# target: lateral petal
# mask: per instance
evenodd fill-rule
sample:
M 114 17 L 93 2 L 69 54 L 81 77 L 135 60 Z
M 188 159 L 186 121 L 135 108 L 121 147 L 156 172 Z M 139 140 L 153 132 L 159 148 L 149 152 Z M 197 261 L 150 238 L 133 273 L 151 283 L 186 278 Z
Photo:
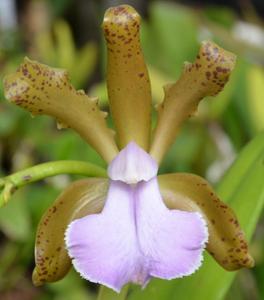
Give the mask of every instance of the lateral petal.
M 138 248 L 135 223 L 134 206 L 134 192 L 133 188 L 126 184 L 119 181 L 111 181 L 105 206 L 101 214 L 95 214 L 76 220 L 70 224 L 66 233 L 66 244 L 74 266 L 83 278 L 93 282 L 102 284 L 118 292 L 127 283 L 131 281 L 143 284 L 148 280 L 148 274 L 142 270 L 141 266 L 142 258 Z
M 193 211 L 200 212 L 203 216 L 207 223 L 209 232 L 209 240 L 207 246 L 207 250 L 222 267 L 230 271 L 239 269 L 243 267 L 251 268 L 254 264 L 254 261 L 248 251 L 248 245 L 243 232 L 235 215 L 232 209 L 219 199 L 206 180 L 194 174 L 177 173 L 171 174 L 162 175 L 158 177 L 162 198 L 169 209 L 180 209 L 188 211 Z
M 147 182 L 140 182 L 137 187 L 135 196 L 136 200 L 136 217 L 139 246 L 148 264 L 148 271 L 150 276 L 166 279 L 171 279 L 189 275 L 199 268 L 202 260 L 202 255 L 208 236 L 207 228 L 205 222 L 200 214 L 190 212 L 175 210 L 169 210 L 164 204 L 160 194 L 157 179 L 157 177 Z
M 38 226 L 36 235 L 35 254 L 35 262 L 36 266 L 32 277 L 34 285 L 39 286 L 47 282 L 53 282 L 59 280 L 65 276 L 71 267 L 71 261 L 66 250 L 64 238 L 65 230 L 72 220 L 82 217 L 89 214 L 93 214 L 102 211 L 107 193 L 108 185 L 108 180 L 99 178 L 90 178 L 76 181 L 69 186 L 64 191 L 44 214 Z

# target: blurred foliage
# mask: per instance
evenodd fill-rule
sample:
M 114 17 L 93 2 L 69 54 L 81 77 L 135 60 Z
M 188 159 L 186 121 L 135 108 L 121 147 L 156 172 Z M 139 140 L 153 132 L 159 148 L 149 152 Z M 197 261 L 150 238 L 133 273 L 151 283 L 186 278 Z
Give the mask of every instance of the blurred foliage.
M 43 32 L 36 37 L 35 50 L 39 60 L 46 64 L 62 68 L 68 70 L 71 76 L 73 85 L 77 88 L 82 87 L 93 72 L 96 62 L 96 57 L 97 51 L 95 43 L 90 42 L 78 50 L 75 47 L 73 37 L 69 26 L 64 20 L 55 20 L 53 28 L 53 35 L 51 31 Z
M 163 1 L 154 1 L 148 8 L 147 18 L 143 20 L 142 37 L 143 49 L 149 66 L 154 105 L 161 102 L 163 97 L 162 86 L 166 83 L 175 81 L 179 75 L 184 61 L 194 61 L 201 39 L 211 39 L 237 54 L 237 66 L 224 91 L 214 99 L 206 99 L 199 108 L 199 114 L 185 125 L 160 168 L 161 173 L 178 171 L 191 172 L 205 176 L 216 185 L 241 149 L 264 128 L 264 70 L 264 47 L 251 42 L 251 32 L 248 33 L 248 41 L 235 34 L 234 28 L 241 21 L 236 12 L 227 7 L 215 6 L 203 6 L 200 10 Z M 60 282 L 36 289 L 31 285 L 31 273 L 33 269 L 34 236 L 38 222 L 42 214 L 66 185 L 77 176 L 59 176 L 20 190 L 5 208 L 0 210 L 0 299 L 10 300 L 55 299 L 95 299 L 95 286 L 80 279 L 76 273 L 72 272 Z M 89 41 L 81 47 L 77 47 L 72 28 L 63 15 L 71 6 L 71 0 L 47 1 L 42 1 L 46 7 L 48 16 L 39 15 L 39 22 L 45 22 L 38 27 L 27 17 L 27 26 L 21 21 L 15 30 L 5 32 L 0 30 L 0 78 L 14 70 L 25 55 L 55 67 L 66 68 L 76 88 L 89 88 L 89 95 L 100 97 L 100 104 L 108 111 L 107 95 L 104 77 L 97 68 L 97 63 L 104 60 L 104 53 L 99 53 L 101 37 L 96 41 Z M 0 174 L 4 175 L 40 162 L 62 159 L 74 159 L 88 161 L 105 166 L 101 158 L 74 133 L 70 130 L 58 131 L 54 120 L 47 117 L 30 118 L 29 114 L 7 103 L 4 99 L 2 83 L 0 86 Z M 256 267 L 249 271 L 241 271 L 225 298 L 228 299 L 249 300 L 264 299 L 264 288 L 262 283 L 264 279 L 264 218 L 261 217 L 252 242 L 252 252 L 256 260 Z M 253 163 L 249 173 L 243 173 L 244 182 L 251 182 L 251 189 L 239 188 L 238 196 L 232 200 L 231 192 L 235 185 L 231 179 L 240 177 L 242 173 L 227 173 L 219 187 L 220 194 L 236 208 L 237 213 L 243 217 L 248 210 L 253 196 L 252 189 L 257 186 L 259 193 L 256 199 L 262 199 L 261 186 L 261 168 Z M 185 300 L 178 290 L 188 287 L 183 280 L 168 282 L 152 283 L 145 293 L 160 291 L 162 299 L 174 295 Z M 232 276 L 218 270 L 216 265 L 206 259 L 205 269 L 216 276 Z M 201 289 L 195 286 L 195 282 L 207 281 L 207 277 L 200 278 L 198 273 L 187 280 L 194 285 L 189 290 L 193 293 Z M 245 18 L 249 25 L 253 25 L 263 32 L 263 22 L 255 16 L 249 24 L 249 18 Z M 210 299 L 200 292 L 206 300 L 224 299 L 226 288 L 220 297 Z M 230 194 L 223 193 L 222 185 L 229 185 Z M 251 235 L 253 228 L 242 221 L 246 230 Z M 191 299 L 203 299 L 197 295 Z M 247 16 L 248 11 L 243 11 L 243 15 Z M 163 291 L 163 286 L 171 287 Z M 241 168 L 247 170 L 245 163 Z M 28 1 L 28 10 L 32 1 Z M 157 116 L 153 113 L 153 122 Z M 148 296 L 143 299 L 155 299 Z M 231 180 L 228 184 L 225 177 Z

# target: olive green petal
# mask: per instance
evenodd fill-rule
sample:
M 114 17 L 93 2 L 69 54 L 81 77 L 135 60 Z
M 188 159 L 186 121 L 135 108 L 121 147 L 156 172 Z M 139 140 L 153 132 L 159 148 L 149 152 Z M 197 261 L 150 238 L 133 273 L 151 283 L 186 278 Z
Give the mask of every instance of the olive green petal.
M 148 152 L 149 148 L 151 125 L 151 91 L 150 82 L 140 43 L 140 17 L 136 11 L 131 6 L 125 5 L 109 8 L 104 15 L 103 27 L 107 48 L 107 55 L 108 59 L 107 68 L 107 84 L 110 107 L 117 133 L 117 138 L 120 149 L 124 147 L 132 140 Z
M 158 176 L 160 189 L 165 204 L 171 209 L 179 209 L 189 211 L 199 211 L 204 217 L 207 223 L 209 232 L 209 241 L 207 245 L 207 250 L 224 269 L 231 271 L 245 267 L 249 268 L 254 266 L 254 262 L 248 251 L 248 246 L 244 234 L 232 209 L 219 199 L 210 186 L 207 181 L 197 175 L 181 173 L 169 174 Z
M 108 179 L 103 179 L 92 178 L 77 181 L 73 183 L 58 197 L 54 203 L 46 212 L 39 223 L 36 235 L 35 250 L 35 263 L 36 265 L 32 277 L 34 285 L 39 286 L 47 282 L 53 282 L 59 280 L 65 276 L 71 267 L 71 261 L 66 251 L 64 237 L 65 231 L 70 222 L 74 220 L 90 214 L 98 213 L 102 210 L 108 188 Z
M 105 121 L 106 113 L 99 110 L 97 103 L 97 99 L 88 97 L 82 90 L 76 91 L 69 81 L 68 75 L 66 71 L 60 69 L 56 69 L 25 58 L 23 63 L 21 64 L 16 73 L 7 76 L 4 81 L 4 85 L 5 95 L 8 100 L 27 110 L 33 115 L 38 115 L 45 114 L 56 118 L 60 128 L 67 127 L 71 127 L 77 132 L 109 163 L 118 152 L 113 133 L 108 129 Z
M 150 149 L 150 153 L 159 163 L 170 146 L 174 141 L 182 123 L 196 112 L 199 103 L 205 96 L 213 96 L 219 93 L 224 87 L 228 80 L 235 63 L 235 55 L 221 48 L 212 42 L 207 41 L 202 43 L 199 53 L 194 63 L 186 63 L 183 71 L 180 77 L 176 83 L 165 86 L 164 89 L 165 94 L 163 102 L 158 107 L 158 121 L 155 130 L 152 144 Z

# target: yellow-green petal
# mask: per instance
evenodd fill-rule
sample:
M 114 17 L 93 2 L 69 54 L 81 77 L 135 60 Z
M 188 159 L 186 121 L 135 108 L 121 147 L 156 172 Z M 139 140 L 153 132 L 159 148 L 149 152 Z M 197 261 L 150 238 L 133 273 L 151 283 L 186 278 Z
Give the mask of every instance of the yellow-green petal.
M 207 250 L 223 268 L 230 271 L 239 269 L 243 267 L 252 268 L 255 262 L 248 252 L 248 246 L 244 234 L 232 209 L 219 199 L 210 186 L 207 181 L 200 177 L 192 174 L 178 173 L 173 174 L 168 174 L 159 176 L 159 183 L 162 196 L 166 205 L 172 209 L 180 209 L 188 211 L 199 211 L 204 217 L 208 225 L 209 237 L 209 241 L 207 245 Z
M 194 63 L 186 63 L 183 71 L 180 77 L 176 83 L 165 86 L 164 89 L 165 94 L 163 102 L 158 106 L 158 121 L 155 130 L 153 140 L 150 151 L 150 154 L 159 162 L 161 161 L 164 155 L 170 146 L 174 141 L 182 123 L 196 112 L 199 103 L 205 96 L 213 96 L 219 93 L 224 87 L 228 80 L 235 63 L 235 55 L 221 48 L 212 42 L 207 41 L 202 43 L 199 53 Z
M 76 91 L 69 81 L 67 72 L 63 70 L 52 68 L 26 58 L 17 71 L 17 72 L 6 77 L 4 83 L 5 95 L 8 100 L 27 110 L 33 115 L 38 115 L 45 114 L 55 117 L 59 123 L 61 127 L 70 127 L 74 129 L 109 163 L 118 152 L 114 139 L 113 134 L 107 127 L 105 120 L 106 113 L 99 110 L 97 103 L 97 99 L 88 97 L 82 90 Z
M 39 286 L 47 282 L 53 282 L 59 280 L 65 276 L 71 267 L 71 261 L 66 250 L 64 238 L 65 231 L 70 222 L 74 220 L 90 214 L 98 213 L 102 210 L 108 188 L 108 179 L 91 178 L 74 182 L 58 197 L 54 203 L 46 212 L 39 223 L 36 235 L 35 250 L 35 267 L 32 278 L 35 285 Z
M 120 148 L 125 147 L 130 141 L 134 141 L 140 146 L 147 151 L 149 150 L 151 123 L 151 91 L 149 78 L 140 43 L 140 17 L 136 11 L 131 6 L 125 5 L 110 8 L 106 11 L 103 23 L 103 28 L 105 37 L 107 44 L 107 54 L 108 58 L 107 69 L 107 86 L 110 106 L 117 134 L 118 143 Z

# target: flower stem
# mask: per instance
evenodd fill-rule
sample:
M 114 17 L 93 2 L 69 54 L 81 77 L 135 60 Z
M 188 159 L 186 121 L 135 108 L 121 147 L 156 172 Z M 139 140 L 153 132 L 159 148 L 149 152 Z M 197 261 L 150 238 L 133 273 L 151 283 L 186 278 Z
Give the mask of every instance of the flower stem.
M 129 287 L 128 283 L 126 286 L 124 286 L 119 294 L 113 291 L 113 290 L 106 287 L 102 285 L 101 284 L 97 300 L 125 300 L 127 296 Z
M 86 176 L 91 177 L 91 176 L 98 177 L 107 177 L 106 170 L 102 168 L 91 163 L 79 161 L 68 161 L 60 160 L 62 161 L 57 161 L 40 164 L 23 170 L 0 179 L 0 189 L 2 189 L 2 193 L 0 195 L 0 207 L 7 203 L 13 193 L 19 188 L 31 183 L 53 176 L 61 174 L 73 174 Z

